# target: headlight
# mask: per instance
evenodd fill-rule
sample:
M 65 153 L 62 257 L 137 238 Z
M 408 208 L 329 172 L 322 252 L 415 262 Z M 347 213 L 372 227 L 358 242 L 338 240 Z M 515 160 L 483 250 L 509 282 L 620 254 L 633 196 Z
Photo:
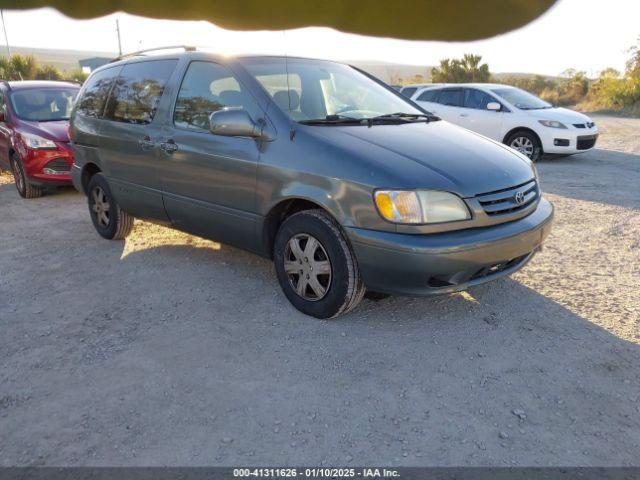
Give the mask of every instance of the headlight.
M 419 191 L 405 191 L 377 190 L 374 196 L 376 206 L 381 216 L 390 222 L 404 224 L 421 224 L 446 222 L 463 220 L 471 218 L 470 212 L 462 199 L 454 194 L 446 192 L 425 190 Z
M 26 133 L 21 133 L 22 138 L 27 147 L 34 149 L 54 149 L 58 146 L 52 141 L 44 138 L 37 135 Z
M 539 120 L 539 123 L 547 127 L 563 129 L 567 128 L 564 124 L 558 121 L 550 120 Z

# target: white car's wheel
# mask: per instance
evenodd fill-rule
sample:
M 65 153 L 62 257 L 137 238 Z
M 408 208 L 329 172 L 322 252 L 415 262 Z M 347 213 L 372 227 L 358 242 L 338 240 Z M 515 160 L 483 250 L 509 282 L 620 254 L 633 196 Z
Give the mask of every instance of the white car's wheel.
M 525 155 L 535 163 L 540 158 L 542 151 L 540 142 L 536 135 L 528 131 L 521 130 L 513 133 L 506 139 L 505 144 Z

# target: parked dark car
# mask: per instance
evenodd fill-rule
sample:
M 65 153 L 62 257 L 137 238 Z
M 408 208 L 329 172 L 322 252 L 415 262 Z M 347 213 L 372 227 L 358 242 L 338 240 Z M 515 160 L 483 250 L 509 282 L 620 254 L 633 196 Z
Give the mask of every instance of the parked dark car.
M 13 172 L 16 187 L 20 195 L 25 198 L 33 198 L 41 196 L 45 187 L 72 185 L 70 173 L 73 158 L 68 136 L 69 119 L 74 100 L 81 87 L 72 83 L 53 81 L 0 81 L 0 164 Z
M 299 311 L 321 318 L 335 317 L 354 308 L 367 290 L 386 294 L 425 295 L 453 292 L 512 273 L 529 262 L 549 232 L 554 210 L 542 196 L 533 164 L 519 152 L 431 116 L 391 88 L 352 67 L 328 61 L 279 57 L 222 57 L 194 50 L 172 54 L 130 57 L 99 69 L 85 82 L 71 118 L 74 155 L 73 177 L 76 187 L 87 194 L 90 215 L 98 234 L 108 239 L 123 239 L 131 230 L 135 216 L 255 252 L 274 260 L 277 277 L 286 296 Z

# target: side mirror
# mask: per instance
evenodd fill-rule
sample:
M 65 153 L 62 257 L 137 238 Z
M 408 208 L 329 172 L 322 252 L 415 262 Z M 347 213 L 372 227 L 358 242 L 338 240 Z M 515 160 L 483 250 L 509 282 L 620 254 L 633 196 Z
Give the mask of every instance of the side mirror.
M 501 109 L 501 104 L 497 102 L 489 102 L 486 107 L 488 109 L 486 110 L 496 111 L 500 111 Z
M 261 136 L 261 127 L 254 122 L 246 111 L 242 109 L 230 109 L 226 108 L 212 113 L 209 117 L 209 127 L 212 134 L 224 136 L 236 136 L 257 138 Z

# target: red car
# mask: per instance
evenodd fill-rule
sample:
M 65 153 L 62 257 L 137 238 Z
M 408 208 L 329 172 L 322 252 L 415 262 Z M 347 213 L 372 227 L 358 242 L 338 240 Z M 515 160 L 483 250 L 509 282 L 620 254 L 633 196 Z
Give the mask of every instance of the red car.
M 70 115 L 74 100 L 80 87 L 72 83 L 53 81 L 18 81 L 14 82 L 0 81 L 0 166 L 12 170 L 19 195 L 25 198 L 35 198 L 41 196 L 47 186 L 72 185 L 70 170 L 73 163 L 72 151 L 69 143 L 68 128 Z

